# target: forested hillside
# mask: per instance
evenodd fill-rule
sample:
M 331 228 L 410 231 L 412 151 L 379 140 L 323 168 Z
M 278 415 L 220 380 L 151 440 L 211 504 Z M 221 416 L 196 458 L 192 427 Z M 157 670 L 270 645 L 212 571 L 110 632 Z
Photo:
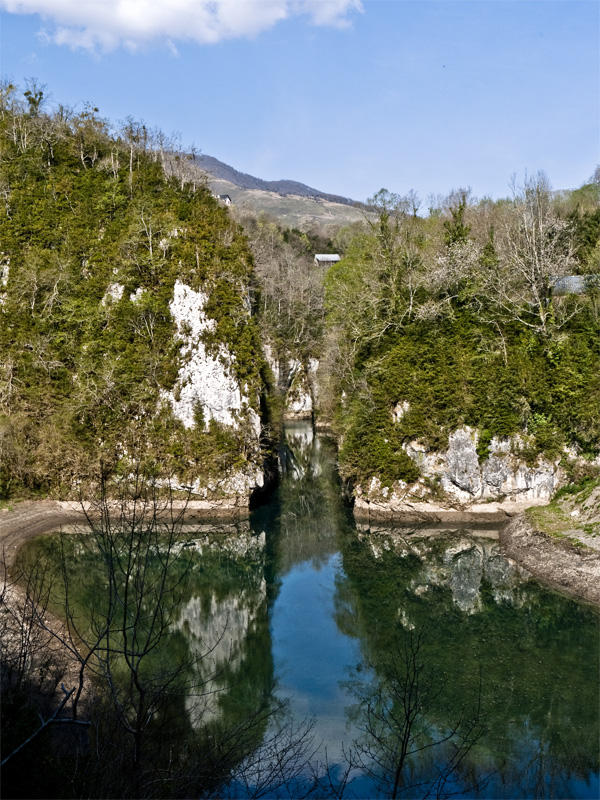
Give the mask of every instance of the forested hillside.
M 242 216 L 240 219 L 252 250 L 260 293 L 257 315 L 264 349 L 272 371 L 282 414 L 286 416 L 312 417 L 318 403 L 318 367 L 324 352 L 325 318 L 324 299 L 324 280 L 326 268 L 313 263 L 315 253 L 333 251 L 336 246 L 331 239 L 318 230 L 287 229 L 265 217 Z
M 444 488 L 435 477 L 435 455 L 447 450 L 451 436 L 466 428 L 482 470 L 500 469 L 489 457 L 502 451 L 534 469 L 540 458 L 561 468 L 566 479 L 590 468 L 600 449 L 600 246 L 600 185 L 595 181 L 575 192 L 552 195 L 543 176 L 536 176 L 517 189 L 511 200 L 470 202 L 467 192 L 457 192 L 423 219 L 410 212 L 406 200 L 382 191 L 376 198 L 380 216 L 351 239 L 344 258 L 326 277 L 330 360 L 333 365 L 331 394 L 341 449 L 341 468 L 348 479 L 364 486 L 375 476 L 382 487 L 393 487 L 396 482 L 416 488 L 421 495 L 440 496 Z M 583 294 L 561 294 L 555 284 L 565 275 L 583 275 Z M 463 486 L 459 475 L 456 488 L 480 493 L 480 487 Z M 504 477 L 495 475 L 499 494 Z
M 253 267 L 245 236 L 204 186 L 185 181 L 176 156 L 166 163 L 163 149 L 144 126 L 129 122 L 115 134 L 91 107 L 76 115 L 62 108 L 45 114 L 42 91 L 28 91 L 22 103 L 11 85 L 2 88 L 0 111 L 0 194 L 0 496 L 36 493 L 70 496 L 99 471 L 126 469 L 142 458 L 157 472 L 197 488 L 210 484 L 216 492 L 247 491 L 261 476 L 259 404 L 264 390 L 262 353 L 257 326 L 251 315 Z
M 550 462 L 569 479 L 592 469 L 599 450 L 600 364 L 600 185 L 596 179 L 574 192 L 552 193 L 542 175 L 525 181 L 511 199 L 474 201 L 462 189 L 431 207 L 428 217 L 418 217 L 418 198 L 381 192 L 369 201 L 370 215 L 335 234 L 284 228 L 268 218 L 238 215 L 239 225 L 216 202 L 188 159 L 176 154 L 161 135 L 129 120 L 117 133 L 90 106 L 77 115 L 62 108 L 46 114 L 43 93 L 33 87 L 20 101 L 14 86 L 3 87 L 0 125 L 2 212 L 0 219 L 0 493 L 71 495 L 102 469 L 114 472 L 143 457 L 159 473 L 200 492 L 248 494 L 261 480 L 261 407 L 264 418 L 267 357 L 284 406 L 310 394 L 308 406 L 337 430 L 343 476 L 359 486 L 376 477 L 380 487 L 420 484 L 419 492 L 440 493 L 429 455 L 446 451 L 454 436 L 471 437 L 479 466 L 491 463 L 501 451 L 530 466 Z M 340 251 L 345 257 L 326 274 L 312 263 L 314 252 Z M 578 293 L 565 292 L 561 277 L 580 275 Z

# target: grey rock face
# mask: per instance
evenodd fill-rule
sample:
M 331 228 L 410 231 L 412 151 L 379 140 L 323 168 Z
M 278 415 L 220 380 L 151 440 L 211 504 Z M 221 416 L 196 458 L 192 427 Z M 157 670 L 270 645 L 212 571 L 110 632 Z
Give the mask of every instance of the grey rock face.
M 382 486 L 375 477 L 368 486 L 356 486 L 356 495 L 364 502 L 377 503 L 394 511 L 401 511 L 418 502 L 433 502 L 441 507 L 457 503 L 464 507 L 475 503 L 488 504 L 493 501 L 505 502 L 547 502 L 559 486 L 562 474 L 558 462 L 553 463 L 540 458 L 534 466 L 527 465 L 518 454 L 524 443 L 520 437 L 501 440 L 495 438 L 490 442 L 488 458 L 480 462 L 477 452 L 479 432 L 465 426 L 451 433 L 447 451 L 430 451 L 419 441 L 408 442 L 403 446 L 406 453 L 418 466 L 423 478 L 414 484 L 408 484 L 398 481 L 390 489 Z M 447 499 L 440 504 L 440 497 L 431 497 L 430 481 L 437 483 L 443 490 Z
M 318 400 L 319 390 L 317 375 L 319 367 L 319 360 L 310 358 L 306 365 L 296 359 L 280 360 L 276 359 L 274 348 L 266 342 L 263 346 L 265 356 L 274 376 L 285 403 L 284 417 L 289 420 L 311 419 Z
M 500 492 L 509 475 L 509 469 L 506 460 L 493 453 L 483 465 L 482 470 L 482 474 L 483 482 L 492 490 Z
M 442 483 L 445 489 L 451 491 L 453 486 L 476 497 L 480 492 L 482 485 L 478 458 L 474 438 L 468 429 L 462 428 L 454 432 L 449 438 L 449 446 L 446 455 L 444 473 L 442 477 Z

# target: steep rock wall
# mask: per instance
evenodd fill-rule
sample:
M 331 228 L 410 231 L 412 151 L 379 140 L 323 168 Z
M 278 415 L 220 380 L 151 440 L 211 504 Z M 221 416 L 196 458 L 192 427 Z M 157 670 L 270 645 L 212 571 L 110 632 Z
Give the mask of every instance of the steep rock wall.
M 284 404 L 283 413 L 285 419 L 290 420 L 312 419 L 316 410 L 319 393 L 318 381 L 319 359 L 310 358 L 306 365 L 297 359 L 278 359 L 275 355 L 274 350 L 269 343 L 264 343 L 264 353 L 279 391 L 283 397 Z
M 240 384 L 233 371 L 234 357 L 224 344 L 220 345 L 217 355 L 209 353 L 203 339 L 205 332 L 214 330 L 216 322 L 206 316 L 205 307 L 209 299 L 207 294 L 193 289 L 177 279 L 169 307 L 176 326 L 180 347 L 180 367 L 172 390 L 163 392 L 162 397 L 170 406 L 175 417 L 188 429 L 200 426 L 208 430 L 211 420 L 243 434 L 249 453 L 253 455 L 246 469 L 239 469 L 235 473 L 222 475 L 218 480 L 206 483 L 196 479 L 192 485 L 194 495 L 206 496 L 215 492 L 247 499 L 252 490 L 263 485 L 263 475 L 258 463 L 261 422 L 245 390 Z
M 251 432 L 257 439 L 260 434 L 260 418 L 250 404 L 250 400 L 243 392 L 232 371 L 233 357 L 224 345 L 220 347 L 218 357 L 209 354 L 202 338 L 204 332 L 214 330 L 215 321 L 207 318 L 204 309 L 209 297 L 202 292 L 196 291 L 178 280 L 175 284 L 170 310 L 177 327 L 178 336 L 181 341 L 180 353 L 182 361 L 174 388 L 165 394 L 172 407 L 174 415 L 188 428 L 195 427 L 197 411 L 201 409 L 205 427 L 213 418 L 216 422 L 238 429 L 243 418 L 249 422 Z
M 317 373 L 319 366 L 319 360 L 311 358 L 306 366 L 297 361 L 289 362 L 289 369 L 293 376 L 286 398 L 285 418 L 290 419 L 311 419 L 315 413 L 318 397 Z
M 417 441 L 407 443 L 403 448 L 419 468 L 422 476 L 415 484 L 397 480 L 391 487 L 384 487 L 376 476 L 368 484 L 355 487 L 355 510 L 358 516 L 387 516 L 397 514 L 430 514 L 448 517 L 465 512 L 487 515 L 517 513 L 529 506 L 548 502 L 564 477 L 558 461 L 554 462 L 540 459 L 533 465 L 528 465 L 518 453 L 522 442 L 518 437 L 504 440 L 491 439 L 487 458 L 480 459 L 477 452 L 479 432 L 467 427 L 456 429 L 450 436 L 447 450 L 442 452 L 430 451 Z

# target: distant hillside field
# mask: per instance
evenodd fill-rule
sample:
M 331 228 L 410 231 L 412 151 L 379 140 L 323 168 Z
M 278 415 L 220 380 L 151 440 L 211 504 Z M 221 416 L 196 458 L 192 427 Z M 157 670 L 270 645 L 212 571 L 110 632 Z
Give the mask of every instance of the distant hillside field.
M 239 171 L 215 158 L 207 155 L 198 155 L 196 160 L 200 167 L 215 178 L 227 181 L 240 188 L 249 189 L 256 189 L 280 194 L 323 199 L 331 202 L 349 205 L 355 205 L 355 201 L 347 197 L 325 193 L 300 182 L 286 179 L 274 181 L 267 181 Z
M 364 215 L 361 210 L 353 207 L 320 199 L 293 195 L 282 195 L 274 192 L 242 189 L 224 180 L 208 179 L 209 187 L 216 194 L 229 194 L 235 210 L 256 216 L 262 214 L 268 214 L 286 227 L 305 229 L 315 225 L 328 226 L 340 226 L 364 219 Z
M 302 183 L 290 180 L 266 181 L 241 172 L 211 156 L 202 155 L 194 157 L 194 167 L 207 176 L 209 188 L 216 194 L 228 194 L 237 210 L 245 214 L 259 215 L 266 214 L 274 218 L 285 226 L 305 229 L 315 225 L 328 226 L 340 226 L 364 219 L 364 211 L 362 205 L 348 198 L 319 191 Z

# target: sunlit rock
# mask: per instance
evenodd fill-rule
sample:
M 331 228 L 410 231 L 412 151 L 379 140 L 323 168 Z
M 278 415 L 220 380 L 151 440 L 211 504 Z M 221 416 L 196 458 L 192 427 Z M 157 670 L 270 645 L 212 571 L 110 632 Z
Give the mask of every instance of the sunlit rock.
M 445 456 L 445 467 L 441 477 L 442 487 L 451 494 L 457 495 L 460 500 L 466 501 L 480 494 L 482 485 L 478 458 L 476 450 L 476 440 L 471 429 L 463 428 L 454 432 L 449 438 L 449 446 Z
M 317 382 L 316 377 L 320 362 L 316 359 L 309 359 L 308 365 L 304 366 L 299 361 L 290 362 L 290 366 L 294 376 L 286 396 L 286 417 L 293 419 L 309 419 L 315 411 L 315 405 L 317 394 Z
M 0 251 L 0 305 L 3 305 L 5 301 L 6 289 L 7 289 L 10 271 L 10 257 Z
M 286 419 L 291 420 L 311 419 L 316 409 L 319 391 L 317 374 L 319 367 L 319 361 L 311 357 L 306 364 L 298 359 L 288 358 L 278 358 L 275 348 L 267 341 L 263 346 L 263 351 L 274 378 L 276 384 L 284 400 L 284 415 Z
M 255 410 L 251 408 L 249 398 L 244 395 L 232 369 L 233 357 L 225 346 L 221 344 L 218 357 L 208 353 L 203 340 L 203 333 L 214 330 L 215 321 L 207 317 L 204 310 L 208 297 L 205 293 L 194 290 L 177 279 L 169 308 L 176 324 L 181 345 L 180 352 L 182 359 L 175 386 L 164 395 L 172 407 L 174 415 L 188 428 L 195 427 L 198 409 L 201 409 L 206 428 L 211 419 L 238 430 L 243 419 L 257 439 L 260 434 L 260 419 Z
M 394 423 L 398 423 L 405 415 L 408 411 L 410 407 L 409 401 L 399 401 L 394 407 L 392 411 L 392 418 Z
M 525 444 L 520 436 L 502 440 L 494 438 L 490 443 L 487 457 L 481 461 L 477 452 L 479 432 L 466 426 L 451 433 L 447 451 L 431 451 L 423 443 L 416 440 L 405 443 L 403 449 L 419 468 L 422 477 L 411 485 L 399 479 L 390 486 L 384 486 L 376 475 L 368 483 L 355 486 L 357 515 L 425 514 L 434 516 L 442 511 L 450 515 L 460 510 L 473 512 L 483 516 L 505 512 L 513 513 L 531 505 L 547 502 L 559 486 L 564 477 L 559 458 L 554 463 L 541 457 L 531 466 L 518 454 Z
M 124 291 L 124 286 L 118 282 L 114 282 L 109 284 L 102 299 L 101 304 L 105 306 L 112 302 L 118 302 L 122 298 Z
M 129 298 L 132 303 L 136 303 L 140 301 L 143 297 L 145 293 L 145 289 L 142 287 L 138 287 L 134 292 L 130 293 Z

